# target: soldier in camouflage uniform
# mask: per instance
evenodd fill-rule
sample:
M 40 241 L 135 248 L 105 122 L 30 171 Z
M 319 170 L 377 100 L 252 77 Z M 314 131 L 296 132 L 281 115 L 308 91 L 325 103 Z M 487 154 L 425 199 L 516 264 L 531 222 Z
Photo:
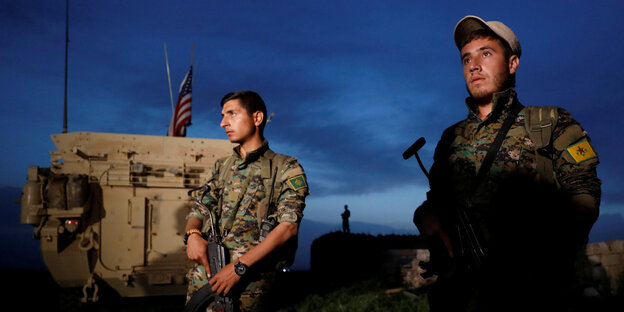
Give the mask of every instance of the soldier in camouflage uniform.
M 537 309 L 536 303 L 546 302 L 541 307 L 561 311 L 574 291 L 565 285 L 572 285 L 574 260 L 598 215 L 601 183 L 596 174 L 598 158 L 586 133 L 567 111 L 554 107 L 522 107 L 514 88 L 521 50 L 520 45 L 512 30 L 500 22 L 483 20 L 475 16 L 466 16 L 455 27 L 454 38 L 461 55 L 464 76 L 470 97 L 465 100 L 469 117 L 446 129 L 435 150 L 434 163 L 430 171 L 430 190 L 424 203 L 415 211 L 414 222 L 423 236 L 430 242 L 432 269 L 440 276 L 429 293 L 431 311 L 500 311 Z M 511 125 L 494 157 L 490 169 L 479 175 L 479 170 L 505 121 L 509 117 Z M 540 140 L 530 131 L 541 128 L 548 129 L 546 141 L 537 146 Z M 528 125 L 539 114 L 540 123 Z M 540 156 L 547 161 L 539 162 Z
M 221 125 L 232 143 L 238 143 L 232 155 L 216 161 L 212 173 L 212 178 L 207 182 L 210 192 L 203 200 L 209 210 L 197 205 L 190 210 L 186 227 L 187 256 L 195 262 L 188 275 L 189 286 L 187 296 L 187 304 L 195 292 L 209 282 L 212 286 L 212 291 L 220 295 L 227 294 L 234 298 L 242 311 L 258 311 L 266 308 L 266 295 L 269 291 L 277 269 L 293 260 L 298 230 L 303 214 L 308 188 L 304 171 L 295 157 L 273 153 L 262 134 L 266 119 L 266 107 L 259 95 L 252 91 L 237 91 L 227 94 L 221 101 L 223 119 Z M 216 221 L 216 226 L 229 253 L 229 263 L 215 276 L 211 277 L 206 252 L 207 242 L 201 234 L 210 231 L 210 213 Z M 260 221 L 266 212 L 277 221 L 277 226 L 259 243 Z M 268 208 L 270 199 L 274 201 L 274 211 Z M 272 187 L 274 196 L 269 199 Z M 240 267 L 246 272 L 241 274 Z

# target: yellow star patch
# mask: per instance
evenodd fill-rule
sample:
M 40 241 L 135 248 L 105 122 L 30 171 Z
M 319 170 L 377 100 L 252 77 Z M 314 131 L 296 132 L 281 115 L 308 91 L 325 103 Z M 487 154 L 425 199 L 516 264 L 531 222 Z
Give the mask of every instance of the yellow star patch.
M 590 159 L 597 157 L 595 152 L 587 139 L 583 139 L 583 140 L 579 142 L 569 146 L 566 149 L 576 162 L 577 164 Z
M 288 182 L 292 189 L 296 190 L 295 191 L 305 187 L 307 187 L 307 185 L 305 179 L 304 180 L 303 175 L 299 175 L 297 176 L 292 178 L 288 180 Z

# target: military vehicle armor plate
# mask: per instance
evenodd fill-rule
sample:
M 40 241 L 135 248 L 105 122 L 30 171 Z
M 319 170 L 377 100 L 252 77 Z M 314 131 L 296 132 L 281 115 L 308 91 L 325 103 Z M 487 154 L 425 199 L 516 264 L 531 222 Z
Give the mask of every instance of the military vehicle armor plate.
M 228 140 L 87 132 L 75 132 L 51 135 L 58 150 L 52 151 L 50 168 L 29 167 L 27 183 L 23 186 L 21 223 L 34 225 L 34 238 L 40 240 L 43 260 L 55 281 L 63 288 L 82 287 L 87 295 L 82 300 L 97 301 L 98 282 L 104 282 L 124 297 L 138 297 L 160 295 L 180 295 L 186 293 L 185 276 L 189 264 L 182 239 L 186 222 L 185 218 L 192 204 L 187 195 L 188 190 L 201 186 L 209 177 L 215 160 L 231 153 L 233 145 Z

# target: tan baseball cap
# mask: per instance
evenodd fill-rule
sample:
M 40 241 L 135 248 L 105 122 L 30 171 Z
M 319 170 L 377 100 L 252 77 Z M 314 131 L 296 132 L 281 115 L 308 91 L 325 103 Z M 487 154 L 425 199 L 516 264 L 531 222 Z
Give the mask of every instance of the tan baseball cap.
M 517 38 L 511 29 L 501 22 L 497 21 L 485 21 L 477 16 L 469 15 L 460 20 L 455 27 L 454 32 L 454 39 L 457 47 L 460 51 L 462 49 L 461 44 L 468 35 L 477 30 L 482 29 L 491 30 L 508 44 L 512 51 L 512 53 L 520 57 L 521 53 L 521 47 Z

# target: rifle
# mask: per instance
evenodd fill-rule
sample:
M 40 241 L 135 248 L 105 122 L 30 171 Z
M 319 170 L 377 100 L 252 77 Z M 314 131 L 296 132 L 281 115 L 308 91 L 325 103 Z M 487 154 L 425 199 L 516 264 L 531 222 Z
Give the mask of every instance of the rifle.
M 209 211 L 210 221 L 210 232 L 205 236 L 208 242 L 207 253 L 210 269 L 211 276 L 213 276 L 226 266 L 226 252 L 225 247 L 222 242 L 222 238 L 218 235 L 212 211 L 203 203 L 203 199 L 211 188 L 207 184 L 202 187 L 190 190 L 188 193 L 189 198 L 199 205 Z M 235 306 L 232 298 L 228 296 L 216 295 L 211 289 L 212 285 L 208 283 L 198 290 L 192 297 L 186 307 L 186 311 L 198 311 L 205 310 L 206 306 L 210 303 L 211 299 L 214 298 L 214 304 L 211 311 L 224 312 L 234 312 Z M 201 196 L 197 197 L 192 196 L 192 192 L 200 190 Z
M 478 267 L 482 264 L 485 257 L 485 252 L 479 239 L 474 230 L 472 223 L 469 218 L 463 205 L 456 205 L 456 215 L 459 222 L 456 226 L 459 240 L 459 252 L 460 256 L 466 259 L 466 265 L 468 269 Z M 422 136 L 406 150 L 402 155 L 405 160 L 409 159 L 413 155 L 415 156 L 421 169 L 424 173 L 428 181 L 430 180 L 429 174 L 423 165 L 417 153 L 420 148 L 425 144 L 426 140 Z

